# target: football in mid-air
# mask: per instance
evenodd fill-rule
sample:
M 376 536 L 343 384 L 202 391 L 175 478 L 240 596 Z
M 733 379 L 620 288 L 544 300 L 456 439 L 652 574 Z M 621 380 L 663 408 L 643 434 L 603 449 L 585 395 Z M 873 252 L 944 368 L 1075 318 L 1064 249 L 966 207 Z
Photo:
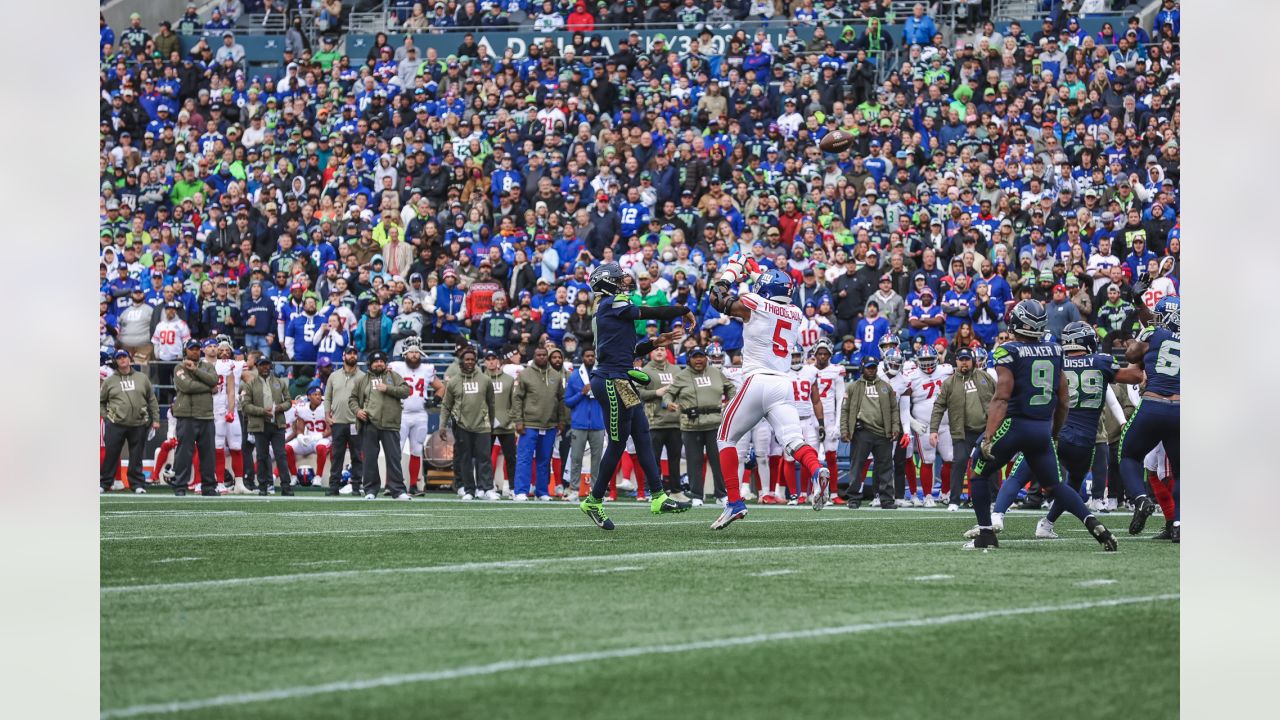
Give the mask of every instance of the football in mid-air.
M 842 130 L 836 129 L 823 136 L 819 142 L 819 147 L 823 152 L 834 153 L 840 152 L 850 147 L 854 142 L 856 136 Z

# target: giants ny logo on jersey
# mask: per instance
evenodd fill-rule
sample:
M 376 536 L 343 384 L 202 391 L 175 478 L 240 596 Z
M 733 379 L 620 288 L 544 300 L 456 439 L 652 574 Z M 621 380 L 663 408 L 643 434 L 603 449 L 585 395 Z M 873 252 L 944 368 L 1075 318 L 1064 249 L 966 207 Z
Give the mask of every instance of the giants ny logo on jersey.
M 868 383 L 865 387 L 865 398 L 873 400 L 878 400 L 879 394 L 877 386 Z
M 694 378 L 696 388 L 697 387 L 712 387 L 712 381 L 710 377 L 704 376 L 698 376 Z
M 131 379 L 122 379 L 120 382 L 120 389 L 127 392 L 136 390 L 136 382 Z
M 674 377 L 672 373 L 667 373 L 659 372 L 657 374 L 659 381 L 662 385 L 668 385 L 672 383 Z
M 477 382 L 472 382 L 464 381 L 463 386 L 464 394 L 470 395 L 471 394 L 478 394 L 480 391 L 480 384 Z

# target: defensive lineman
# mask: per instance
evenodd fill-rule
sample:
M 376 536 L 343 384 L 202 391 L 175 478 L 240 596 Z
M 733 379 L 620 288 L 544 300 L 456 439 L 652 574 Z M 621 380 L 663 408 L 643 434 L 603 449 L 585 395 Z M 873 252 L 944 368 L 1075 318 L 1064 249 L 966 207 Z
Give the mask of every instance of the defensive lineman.
M 948 507 L 951 512 L 959 512 L 959 491 L 950 475 L 953 459 L 953 449 L 950 431 L 945 418 L 939 428 L 937 447 L 930 443 L 929 425 L 935 401 L 944 381 L 955 372 L 951 365 L 940 362 L 936 352 L 931 346 L 925 345 L 916 357 L 916 370 L 908 376 L 907 381 L 911 407 L 911 431 L 915 438 L 916 450 L 921 461 L 919 475 L 923 493 L 926 498 L 932 497 L 935 459 L 941 455 L 942 463 L 939 473 L 943 487 L 952 491 Z
M 1173 471 L 1174 523 L 1169 535 L 1172 542 L 1180 542 L 1180 344 L 1180 298 L 1167 295 L 1154 304 L 1154 327 L 1145 328 L 1126 350 L 1126 360 L 1138 367 L 1151 369 L 1138 406 L 1125 428 L 1121 440 L 1120 469 L 1126 492 L 1133 500 L 1135 507 L 1129 530 L 1130 534 L 1140 534 L 1154 509 L 1154 504 L 1146 494 L 1142 482 L 1144 457 L 1157 445 L 1162 443 Z M 1139 317 L 1146 324 L 1153 316 L 1143 306 L 1138 306 Z
M 414 493 L 421 476 L 422 457 L 428 430 L 428 419 L 426 399 L 429 390 L 437 397 L 442 397 L 445 387 L 436 374 L 434 366 L 422 362 L 423 355 L 419 338 L 411 336 L 403 340 L 402 360 L 389 363 L 389 369 L 404 379 L 410 390 L 410 395 L 403 401 L 400 432 L 401 447 L 409 451 L 409 492 Z
M 1061 469 L 1055 449 L 1058 436 L 1066 420 L 1070 404 L 1061 346 L 1043 341 L 1047 319 L 1045 307 L 1035 300 L 1023 300 L 1016 305 L 1010 315 L 1009 326 L 1014 335 L 1022 339 L 999 346 L 993 354 L 997 375 L 996 390 L 989 407 L 985 436 L 979 447 L 979 456 L 974 465 L 970 486 L 979 533 L 966 547 L 977 548 L 996 548 L 999 544 L 992 526 L 990 478 L 1019 451 L 1041 482 L 1046 494 L 1052 494 L 1056 503 L 1082 520 L 1093 537 L 1108 551 L 1116 551 L 1117 544 L 1110 531 L 1088 511 L 1079 495 L 1069 485 L 1060 482 Z
M 830 471 L 822 466 L 813 447 L 804 442 L 799 417 L 792 400 L 793 395 L 790 362 L 791 350 L 799 345 L 798 328 L 803 316 L 791 303 L 792 278 L 786 274 L 773 268 L 761 274 L 754 284 L 753 290 L 734 299 L 729 290 L 747 270 L 740 261 L 730 260 L 721 276 L 711 288 L 711 303 L 719 312 L 743 319 L 743 368 L 746 379 L 741 390 L 729 406 L 722 421 L 718 439 L 728 449 L 765 418 L 785 450 L 802 465 L 805 473 L 810 477 L 815 507 L 825 503 L 829 492 Z M 712 529 L 722 529 L 747 515 L 746 503 L 741 499 L 737 482 L 726 478 L 726 489 L 729 501 L 720 517 L 712 525 Z

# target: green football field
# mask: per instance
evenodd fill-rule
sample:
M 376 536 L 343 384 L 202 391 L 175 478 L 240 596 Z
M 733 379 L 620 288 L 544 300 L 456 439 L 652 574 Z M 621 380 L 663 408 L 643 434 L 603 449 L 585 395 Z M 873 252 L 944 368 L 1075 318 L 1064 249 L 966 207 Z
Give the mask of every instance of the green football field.
M 1153 517 L 1145 537 L 1129 538 L 1126 514 L 1103 517 L 1120 539 L 1120 553 L 1106 554 L 1069 515 L 1057 523 L 1061 540 L 1031 540 L 1038 513 L 1010 513 L 997 552 L 961 550 L 973 514 L 931 510 L 753 507 L 749 518 L 720 533 L 708 530 L 718 507 L 658 518 L 630 500 L 608 505 L 619 528 L 603 533 L 571 505 L 295 498 L 166 498 L 107 496 L 101 500 L 101 717 L 266 718 L 781 718 L 788 717 L 941 718 L 1176 717 L 1178 706 L 1178 546 L 1148 539 L 1161 523 Z

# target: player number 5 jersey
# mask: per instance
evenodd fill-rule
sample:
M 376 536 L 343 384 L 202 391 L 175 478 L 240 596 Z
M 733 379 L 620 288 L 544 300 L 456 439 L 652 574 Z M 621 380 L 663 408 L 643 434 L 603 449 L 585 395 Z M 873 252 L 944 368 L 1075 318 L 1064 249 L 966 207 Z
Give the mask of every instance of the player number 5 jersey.
M 777 304 L 753 293 L 747 293 L 738 298 L 750 311 L 752 316 L 744 323 L 743 334 L 744 346 L 742 350 L 744 375 L 749 376 L 758 372 L 788 376 L 792 374 L 790 362 L 791 351 L 800 345 L 799 331 L 803 316 L 800 310 L 789 304 Z

